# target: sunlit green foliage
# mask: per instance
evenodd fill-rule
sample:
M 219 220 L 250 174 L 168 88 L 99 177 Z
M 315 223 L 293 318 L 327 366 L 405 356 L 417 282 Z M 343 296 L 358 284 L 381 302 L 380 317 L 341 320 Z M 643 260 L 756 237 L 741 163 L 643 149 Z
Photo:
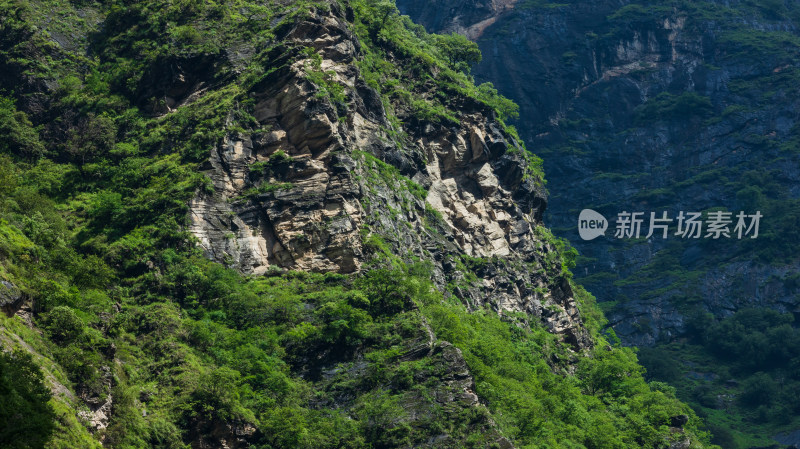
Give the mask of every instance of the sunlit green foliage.
M 536 325 L 522 326 L 512 317 L 504 320 L 493 312 L 468 313 L 462 306 L 448 303 L 432 303 L 423 308 L 437 334 L 461 348 L 476 380 L 478 394 L 487 400 L 504 430 L 524 447 L 585 448 L 623 448 L 655 447 L 667 437 L 669 418 L 681 414 L 692 414 L 691 410 L 674 399 L 673 392 L 654 389 L 642 379 L 642 370 L 631 350 L 622 348 L 607 348 L 603 339 L 590 357 L 582 359 L 574 376 L 554 372 L 547 360 L 570 356 L 554 336 Z
M 31 449 L 43 447 L 53 432 L 55 413 L 48 401 L 52 395 L 43 382 L 43 376 L 39 368 L 33 361 L 31 356 L 24 352 L 19 351 L 8 354 L 0 352 L 0 444 L 9 449 Z
M 501 121 L 516 118 L 518 114 L 518 108 L 513 102 L 502 96 L 489 83 L 475 86 L 468 70 L 470 65 L 480 61 L 480 52 L 476 45 L 458 34 L 444 35 L 429 35 L 422 27 L 411 22 L 407 16 L 399 16 L 393 2 L 370 0 L 357 0 L 350 2 L 357 12 L 355 30 L 366 45 L 365 54 L 359 66 L 367 82 L 387 99 L 401 99 L 411 108 L 412 116 L 422 114 L 426 120 L 458 122 L 448 109 L 458 109 L 460 105 L 451 102 L 461 96 L 473 98 L 495 113 Z M 387 64 L 385 56 L 389 53 L 404 62 L 400 65 Z M 403 118 L 401 110 L 396 112 Z

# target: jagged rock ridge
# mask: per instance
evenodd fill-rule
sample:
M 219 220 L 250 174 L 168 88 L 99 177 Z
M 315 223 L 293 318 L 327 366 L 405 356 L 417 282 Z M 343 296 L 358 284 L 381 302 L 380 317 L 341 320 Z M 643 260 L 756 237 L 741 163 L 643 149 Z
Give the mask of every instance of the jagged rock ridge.
M 400 144 L 392 139 L 380 99 L 360 78 L 354 60 L 358 55 L 359 42 L 348 29 L 344 18 L 333 15 L 308 18 L 286 33 L 285 42 L 312 47 L 322 55 L 321 70 L 335 72 L 334 81 L 346 86 L 348 108 L 343 114 L 317 94 L 319 88 L 306 78 L 313 61 L 295 49 L 276 49 L 276 64 L 283 65 L 257 87 L 255 117 L 266 131 L 230 137 L 211 154 L 209 174 L 214 182 L 214 194 L 200 194 L 191 202 L 191 229 L 210 258 L 236 266 L 245 273 L 262 274 L 273 268 L 350 273 L 359 270 L 364 261 L 363 228 L 387 238 L 397 251 L 434 261 L 440 287 L 460 274 L 448 260 L 460 254 L 485 258 L 502 258 L 512 264 L 490 264 L 480 285 L 459 290 L 474 308 L 489 303 L 498 311 L 521 311 L 540 318 L 579 349 L 589 345 L 568 281 L 543 257 L 556 249 L 535 236 L 547 201 L 534 179 L 526 177 L 525 161 L 518 152 L 524 151 L 480 110 L 463 110 L 459 127 L 420 122 L 403 128 L 409 138 Z M 428 190 L 424 199 L 373 178 L 372 156 L 396 167 L 401 173 Z M 437 232 L 426 225 L 426 204 L 440 214 L 443 222 Z M 251 167 L 258 162 L 271 165 L 262 174 Z M 273 190 L 256 194 L 260 186 L 275 186 Z

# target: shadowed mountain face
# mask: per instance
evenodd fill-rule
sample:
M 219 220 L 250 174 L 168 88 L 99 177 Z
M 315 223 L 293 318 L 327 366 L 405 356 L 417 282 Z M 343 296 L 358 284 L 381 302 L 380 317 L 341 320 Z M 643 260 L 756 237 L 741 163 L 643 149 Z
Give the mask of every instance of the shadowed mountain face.
M 473 69 L 477 80 L 491 82 L 521 105 L 518 127 L 531 150 L 544 158 L 551 201 L 546 220 L 558 234 L 568 238 L 582 254 L 575 274 L 603 301 L 615 303 L 608 306 L 618 334 L 629 344 L 647 345 L 682 334 L 688 316 L 705 311 L 723 317 L 744 306 L 765 305 L 786 312 L 798 312 L 795 287 L 784 280 L 796 270 L 798 184 L 796 128 L 797 116 L 798 44 L 792 11 L 706 3 L 658 5 L 621 4 L 617 2 L 571 2 L 567 5 L 520 1 L 509 11 L 478 2 L 448 3 L 451 13 L 444 14 L 436 2 L 400 1 L 401 10 L 435 30 L 463 31 L 490 18 L 493 22 L 477 38 L 485 59 Z M 647 234 L 650 211 L 676 219 L 679 211 L 708 211 L 715 208 L 764 214 L 757 240 L 717 240 L 676 238 L 677 221 L 673 221 L 670 237 L 635 241 L 612 238 L 618 212 L 644 212 L 643 237 Z M 583 243 L 577 233 L 577 215 L 584 207 L 598 210 L 612 222 L 607 237 Z
M 430 30 L 437 30 L 448 33 L 455 32 L 462 34 L 473 40 L 480 38 L 484 30 L 496 22 L 497 18 L 504 12 L 512 10 L 519 0 L 470 0 L 455 2 L 437 0 L 429 2 L 419 2 L 412 0 L 400 0 L 396 2 L 401 12 L 412 17 L 419 23 L 423 24 Z
M 710 418 L 724 447 L 764 447 L 774 424 L 788 429 L 800 410 L 790 406 L 770 415 L 758 407 L 780 408 L 780 396 L 747 402 L 747 390 L 766 378 L 753 381 L 754 372 L 767 371 L 776 385 L 794 375 L 791 367 L 800 352 L 794 338 L 776 337 L 773 318 L 791 323 L 800 315 L 798 268 L 800 209 L 800 141 L 798 137 L 800 69 L 800 10 L 795 4 L 776 1 L 686 2 L 573 1 L 556 3 L 532 0 L 516 2 L 510 9 L 472 0 L 449 2 L 399 0 L 400 10 L 435 31 L 457 31 L 477 40 L 484 59 L 472 69 L 477 81 L 489 81 L 520 105 L 520 119 L 515 123 L 530 150 L 543 158 L 550 199 L 545 221 L 557 235 L 567 238 L 581 253 L 574 274 L 599 300 L 624 344 L 651 347 L 639 353 L 654 378 L 672 381 L 687 400 L 713 417 L 721 408 L 736 418 Z M 600 212 L 610 221 L 605 236 L 586 242 L 578 235 L 578 213 L 587 208 Z M 614 238 L 617 217 L 621 212 L 643 212 L 641 239 Z M 703 212 L 704 224 L 700 239 L 677 237 L 679 212 Z M 707 238 L 708 212 L 732 211 L 731 238 Z M 737 213 L 762 214 L 758 238 L 740 238 L 733 232 Z M 667 239 L 658 230 L 647 240 L 650 212 L 673 219 Z M 752 440 L 750 425 L 764 439 Z

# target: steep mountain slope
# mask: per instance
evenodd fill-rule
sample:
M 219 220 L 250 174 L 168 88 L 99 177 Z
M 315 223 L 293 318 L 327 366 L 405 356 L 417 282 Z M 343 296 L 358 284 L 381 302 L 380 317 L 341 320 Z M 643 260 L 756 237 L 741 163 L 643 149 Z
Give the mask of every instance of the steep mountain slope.
M 646 383 L 632 350 L 609 344 L 601 333 L 603 320 L 590 295 L 570 280 L 573 254 L 541 224 L 545 205 L 540 164 L 503 122 L 515 107 L 488 85 L 476 86 L 464 69 L 476 50 L 454 36 L 433 36 L 399 15 L 391 2 L 353 1 L 216 2 L 0 2 L 0 131 L 0 300 L 5 313 L 0 320 L 0 365 L 0 445 L 11 448 L 138 447 L 176 448 L 605 447 L 711 448 L 697 418 L 665 383 Z
M 520 103 L 519 131 L 532 150 L 544 159 L 552 199 L 545 222 L 580 251 L 575 276 L 597 296 L 618 335 L 627 344 L 661 348 L 641 352 L 654 376 L 674 382 L 684 396 L 733 433 L 742 432 L 740 442 L 726 442 L 726 448 L 767 443 L 778 430 L 798 429 L 796 365 L 800 359 L 797 326 L 777 331 L 800 313 L 797 290 L 798 145 L 798 7 L 792 3 L 765 1 L 704 2 L 567 2 L 519 1 L 508 11 L 495 3 L 467 0 L 457 2 L 402 0 L 399 9 L 432 30 L 468 32 L 478 24 L 492 23 L 475 36 L 485 58 L 475 69 L 476 78 L 495 82 L 500 92 Z M 679 212 L 722 210 L 764 214 L 758 239 L 685 239 L 672 235 L 668 238 L 614 239 L 614 221 L 620 212 L 666 213 L 675 220 Z M 598 211 L 613 222 L 605 238 L 583 242 L 577 232 L 578 213 L 587 207 Z M 750 401 L 761 370 L 769 373 L 769 387 L 781 390 Z M 740 419 L 758 427 L 745 430 Z M 754 431 L 760 442 L 746 442 Z M 768 308 L 781 314 L 749 310 Z M 481 11 L 473 16 L 460 12 Z

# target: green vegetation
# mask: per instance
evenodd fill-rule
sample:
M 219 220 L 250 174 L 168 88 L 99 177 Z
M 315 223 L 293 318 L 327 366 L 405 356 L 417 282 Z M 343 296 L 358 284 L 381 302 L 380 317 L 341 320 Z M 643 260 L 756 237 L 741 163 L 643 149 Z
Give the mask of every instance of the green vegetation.
M 15 110 L 14 103 L 11 99 L 0 97 L 0 135 L 5 136 L 1 144 L 0 142 L 0 150 L 4 153 L 15 152 L 33 158 L 40 156 L 44 153 L 44 147 L 36 131 L 26 113 Z
M 382 185 L 391 189 L 397 189 L 410 192 L 413 196 L 420 200 L 425 201 L 427 194 L 427 190 L 415 182 L 401 174 L 398 169 L 380 160 L 371 154 L 356 149 L 352 154 L 362 159 L 365 164 L 367 174 L 369 175 L 368 181 L 373 185 Z M 408 209 L 412 206 L 407 203 L 403 205 Z
M 691 117 L 702 117 L 707 116 L 713 113 L 713 107 L 709 98 L 701 96 L 694 92 L 683 92 L 679 95 L 674 95 L 666 92 L 662 92 L 639 107 L 635 112 L 637 120 L 641 122 L 647 122 L 657 120 L 672 120 L 679 119 L 684 120 Z
M 261 184 L 257 187 L 255 187 L 244 192 L 242 196 L 246 198 L 251 198 L 259 195 L 273 192 L 283 190 L 289 190 L 294 187 L 292 183 L 268 183 L 266 182 Z
M 771 444 L 769 436 L 797 427 L 800 384 L 798 369 L 800 362 L 800 331 L 794 325 L 793 315 L 762 309 L 742 309 L 729 317 L 719 320 L 699 312 L 692 316 L 689 324 L 690 332 L 686 343 L 675 343 L 652 349 L 641 349 L 640 359 L 647 369 L 648 378 L 668 382 L 676 386 L 680 398 L 690 403 L 707 421 L 715 436 L 715 442 L 723 447 L 735 449 Z
M 457 70 L 468 74 L 471 66 L 481 61 L 481 53 L 476 44 L 460 34 L 452 33 L 448 35 L 433 35 L 435 46 L 446 59 L 450 66 Z
M 317 95 L 321 97 L 326 97 L 335 105 L 340 115 L 346 114 L 347 110 L 347 101 L 344 86 L 335 80 L 336 71 L 323 71 L 321 67 L 322 61 L 321 55 L 311 47 L 307 47 L 303 53 L 310 60 L 310 67 L 307 66 L 306 71 L 307 79 L 313 83 L 320 89 Z
M 613 23 L 617 23 L 626 26 L 642 23 L 653 22 L 662 18 L 672 12 L 672 7 L 652 4 L 644 5 L 633 3 L 622 7 L 608 17 L 609 21 Z
M 255 173 L 264 172 L 282 164 L 286 164 L 294 162 L 294 158 L 288 155 L 282 150 L 277 150 L 275 153 L 271 154 L 267 160 L 256 162 L 250 165 L 250 172 Z
M 553 102 L 548 112 L 563 111 L 556 130 L 546 121 L 526 123 L 525 137 L 548 136 L 539 141 L 552 146 L 535 150 L 562 172 L 553 215 L 557 221 L 580 211 L 559 209 L 558 202 L 600 195 L 596 209 L 617 212 L 621 210 L 666 211 L 674 218 L 678 211 L 724 206 L 732 212 L 763 213 L 758 239 L 689 242 L 672 236 L 668 241 L 632 242 L 584 247 L 591 258 L 579 258 L 575 276 L 592 291 L 602 292 L 602 307 L 639 331 L 633 341 L 647 331 L 660 334 L 655 349 L 642 349 L 641 355 L 649 372 L 660 371 L 657 380 L 669 382 L 707 418 L 722 447 L 768 447 L 774 434 L 798 428 L 797 413 L 788 402 L 793 395 L 783 393 L 797 387 L 787 368 L 776 369 L 767 366 L 746 372 L 736 366 L 763 359 L 770 352 L 759 340 L 770 320 L 723 319 L 739 329 L 742 339 L 728 334 L 709 334 L 710 342 L 669 334 L 675 322 L 664 316 L 673 310 L 687 318 L 710 308 L 719 319 L 730 310 L 758 299 L 762 305 L 795 312 L 797 288 L 787 274 L 785 283 L 767 277 L 772 273 L 791 273 L 796 270 L 800 245 L 796 232 L 800 207 L 793 178 L 800 148 L 799 129 L 792 120 L 782 127 L 779 117 L 796 109 L 800 73 L 796 66 L 800 41 L 794 25 L 800 17 L 800 5 L 779 0 L 632 2 L 611 6 L 604 22 L 586 14 L 569 12 L 569 6 L 555 13 L 545 1 L 519 1 L 515 11 L 492 27 L 520 35 L 539 20 L 554 16 L 573 23 L 571 39 L 544 53 L 549 64 L 531 69 L 547 84 L 559 75 L 576 81 L 588 67 L 586 63 L 569 70 L 562 68 L 595 54 L 613 54 L 623 48 L 642 48 L 615 60 L 625 72 L 619 79 L 598 76 L 597 80 L 566 82 L 559 102 Z M 574 168 L 587 176 L 601 171 L 581 191 L 572 190 Z M 713 340 L 726 339 L 743 348 L 723 355 L 713 351 Z M 663 55 L 650 71 L 638 71 L 633 63 L 652 61 L 654 47 Z M 664 315 L 653 320 L 631 317 L 650 307 L 660 309 Z M 485 37 L 510 54 L 509 35 Z M 571 89 L 585 89 L 580 100 L 570 103 Z M 550 97 L 541 87 L 530 107 Z M 696 42 L 698 51 L 686 50 L 675 42 Z M 695 377 L 709 372 L 720 377 L 712 382 Z M 573 227 L 554 232 L 578 238 Z M 746 398 L 773 398 L 766 406 Z M 714 295 L 717 281 L 725 285 L 724 294 Z M 753 344 L 763 352 L 758 356 L 746 349 Z M 771 395 L 768 387 L 778 385 L 778 396 Z M 693 69 L 685 71 L 685 61 L 691 60 Z M 668 329 L 657 329 L 656 319 Z M 705 389 L 693 397 L 693 388 Z M 519 7 L 537 10 L 519 12 Z M 666 54 L 674 50 L 672 62 Z
M 567 359 L 571 356 L 552 334 L 534 325 L 528 326 L 524 317 L 511 316 L 505 319 L 490 311 L 469 314 L 462 306 L 448 303 L 432 302 L 422 308 L 437 334 L 461 348 L 476 380 L 478 394 L 487 400 L 502 428 L 523 447 L 549 447 L 624 448 L 657 447 L 668 439 L 669 417 L 693 413 L 674 399 L 674 391 L 664 385 L 648 385 L 644 380 L 635 355 L 630 349 L 608 346 L 602 337 L 596 336 L 598 344 L 591 357 L 582 358 L 574 377 L 553 370 L 546 361 L 548 357 Z
M 29 354 L 18 351 L 8 354 L 0 352 L 0 442 L 5 447 L 11 449 L 24 449 L 42 447 L 49 439 L 53 431 L 55 414 L 53 408 L 48 402 L 51 396 L 49 389 L 44 385 L 42 372 Z
M 452 102 L 459 98 L 465 97 L 474 99 L 489 111 L 493 111 L 501 121 L 517 117 L 519 108 L 511 101 L 499 95 L 489 82 L 476 87 L 469 73 L 469 65 L 480 60 L 480 52 L 475 44 L 456 34 L 442 36 L 429 34 L 420 26 L 412 23 L 407 16 L 400 16 L 392 2 L 368 0 L 351 1 L 356 13 L 355 29 L 365 48 L 365 54 L 359 62 L 359 67 L 367 83 L 382 95 L 385 107 L 398 99 L 409 108 L 410 116 L 402 111 L 393 111 L 400 120 L 410 119 L 459 123 L 458 119 L 450 113 L 453 109 L 457 110 L 461 105 Z M 403 64 L 392 64 L 387 62 L 386 54 L 391 54 Z
M 539 8 L 554 9 L 568 6 L 568 3 L 552 3 L 545 0 L 523 0 L 519 2 L 517 7 L 520 9 L 535 9 Z
M 365 231 L 365 245 L 375 259 L 362 274 L 349 276 L 292 272 L 249 278 L 205 258 L 186 228 L 187 202 L 210 184 L 200 171 L 212 148 L 238 132 L 262 132 L 254 118 L 253 88 L 290 61 L 305 60 L 307 78 L 340 113 L 347 112 L 347 95 L 332 73 L 323 71 L 317 54 L 307 48 L 284 48 L 274 37 L 313 10 L 335 7 L 323 2 L 301 1 L 285 5 L 244 1 L 122 2 L 0 2 L 3 36 L 0 40 L 0 78 L 13 80 L 0 93 L 0 280 L 21 292 L 32 306 L 31 325 L 22 316 L 0 317 L 0 342 L 15 352 L 0 355 L 0 445 L 13 448 L 105 447 L 183 449 L 226 428 L 247 436 L 254 448 L 350 448 L 415 447 L 441 434 L 452 447 L 487 448 L 493 436 L 490 421 L 522 448 L 615 448 L 660 447 L 676 437 L 667 426 L 674 415 L 687 414 L 694 447 L 708 447 L 698 419 L 661 384 L 646 384 L 633 352 L 608 343 L 600 333 L 602 318 L 589 295 L 579 289 L 582 311 L 598 346 L 589 354 L 579 354 L 528 317 L 482 310 L 472 313 L 434 288 L 429 267 L 398 259 L 381 237 Z M 517 108 L 490 85 L 474 86 L 467 67 L 478 59 L 477 47 L 456 36 L 431 36 L 396 13 L 393 3 L 353 0 L 354 27 L 364 46 L 359 66 L 367 82 L 379 91 L 393 121 L 458 121 L 459 101 L 474 101 L 478 108 L 503 120 L 515 116 Z M 370 183 L 410 192 L 412 200 L 423 201 L 428 192 L 391 166 L 362 151 L 352 153 L 370 168 Z M 458 354 L 446 340 L 462 352 L 486 406 L 459 406 L 457 398 L 465 392 L 451 381 Z M 113 400 L 108 427 L 94 430 L 75 411 L 89 412 L 86 401 L 99 404 Z M 555 239 L 547 262 L 567 273 L 576 255 Z M 250 171 L 263 174 L 296 161 L 278 151 Z M 541 160 L 523 152 L 529 162 L 526 177 L 541 180 Z M 178 65 L 197 79 L 165 80 L 162 75 Z M 262 182 L 249 195 L 291 188 L 291 184 Z M 239 68 L 226 62 L 230 49 L 253 56 Z M 186 83 L 205 87 L 199 98 L 185 98 Z M 67 30 L 74 45 L 58 46 L 52 36 Z M 426 204 L 426 220 L 443 220 Z M 42 95 L 48 98 L 46 112 L 34 106 Z M 464 259 L 473 267 L 486 261 Z

